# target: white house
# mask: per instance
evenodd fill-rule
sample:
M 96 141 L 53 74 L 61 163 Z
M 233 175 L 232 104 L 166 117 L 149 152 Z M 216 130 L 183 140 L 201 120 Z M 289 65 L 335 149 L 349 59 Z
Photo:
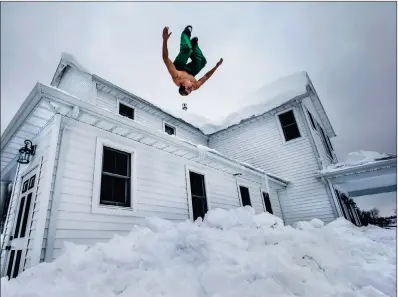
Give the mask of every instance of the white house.
M 210 208 L 229 208 L 250 205 L 258 212 L 268 211 L 283 219 L 286 224 L 317 217 L 328 223 L 343 214 L 340 195 L 333 187 L 333 182 L 318 173 L 337 159 L 329 139 L 336 135 L 307 73 L 301 73 L 282 79 L 260 96 L 262 101 L 251 105 L 217 125 L 204 125 L 184 111 L 170 113 L 136 96 L 89 72 L 69 55 L 63 54 L 50 86 L 39 83 L 32 90 L 2 135 L 1 156 L 2 204 L 6 205 L 3 239 L 1 246 L 1 275 L 15 277 L 24 270 L 43 261 L 51 261 L 58 257 L 65 241 L 89 245 L 110 239 L 114 234 L 127 234 L 132 227 L 143 223 L 142 217 L 153 216 L 178 221 L 203 217 Z

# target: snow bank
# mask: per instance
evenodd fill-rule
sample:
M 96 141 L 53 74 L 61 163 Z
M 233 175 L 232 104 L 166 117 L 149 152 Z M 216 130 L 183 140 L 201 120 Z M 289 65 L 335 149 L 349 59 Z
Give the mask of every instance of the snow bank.
M 396 155 L 380 153 L 372 151 L 361 150 L 357 152 L 353 152 L 349 153 L 345 160 L 341 162 L 335 164 L 331 164 L 320 172 L 323 173 L 331 172 L 351 167 L 368 164 L 385 159 L 396 158 Z
M 146 227 L 135 227 L 127 237 L 116 236 L 107 243 L 100 243 L 90 247 L 68 244 L 63 255 L 51 263 L 43 263 L 24 272 L 17 278 L 10 281 L 1 278 L 2 296 L 11 297 L 17 296 L 30 297 L 50 296 L 65 297 L 75 296 L 86 297 L 107 297 L 113 296 L 128 297 L 171 296 L 176 297 L 265 296 L 315 296 L 354 297 L 395 296 L 396 278 L 396 265 L 395 232 L 374 227 L 358 228 L 341 218 L 325 226 L 317 219 L 307 224 L 313 228 L 295 228 L 283 225 L 280 219 L 267 213 L 255 215 L 252 208 L 246 207 L 227 211 L 219 209 L 210 210 L 204 221 L 173 223 L 156 218 L 148 219 Z

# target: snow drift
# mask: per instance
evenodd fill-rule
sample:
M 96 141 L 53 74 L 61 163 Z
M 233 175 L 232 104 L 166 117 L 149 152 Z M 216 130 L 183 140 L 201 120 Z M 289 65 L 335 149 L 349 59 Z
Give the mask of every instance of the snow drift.
M 116 236 L 107 243 L 98 244 L 92 247 L 67 245 L 64 254 L 52 263 L 43 263 L 24 272 L 17 278 L 9 281 L 4 277 L 1 281 L 2 296 L 16 296 L 33 297 L 46 296 L 68 297 L 72 296 L 91 297 L 115 296 L 128 297 L 171 296 L 175 297 L 236 296 L 323 296 L 365 297 L 378 296 L 395 296 L 396 278 L 396 265 L 395 232 L 372 226 L 359 228 L 340 218 L 325 226 L 320 220 L 296 223 L 293 227 L 285 226 L 280 219 L 267 213 L 255 214 L 252 208 L 246 207 L 227 211 L 219 209 L 210 210 L 203 221 L 174 223 L 156 218 L 147 219 L 146 227 L 134 227 L 127 237 Z

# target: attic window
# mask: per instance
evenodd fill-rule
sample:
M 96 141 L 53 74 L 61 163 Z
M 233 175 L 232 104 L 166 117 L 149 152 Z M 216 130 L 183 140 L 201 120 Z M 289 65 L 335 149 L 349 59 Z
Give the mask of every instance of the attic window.
M 170 135 L 176 135 L 176 128 L 166 123 L 164 125 L 164 132 Z
M 123 116 L 127 117 L 134 120 L 134 113 L 135 109 L 134 108 L 120 102 L 119 103 L 119 114 Z
M 289 111 L 278 115 L 282 130 L 283 130 L 284 136 L 286 141 L 288 141 L 301 137 L 297 122 L 294 116 L 293 110 Z
M 309 116 L 311 124 L 314 130 L 316 130 L 316 127 L 315 122 L 313 118 L 311 113 L 307 110 L 307 112 Z

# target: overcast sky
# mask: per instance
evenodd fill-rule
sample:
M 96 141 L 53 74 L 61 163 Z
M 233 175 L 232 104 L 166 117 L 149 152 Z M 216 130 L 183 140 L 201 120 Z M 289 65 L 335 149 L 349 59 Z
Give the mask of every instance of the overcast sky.
M 37 81 L 49 84 L 55 71 L 62 52 L 69 52 L 92 72 L 149 101 L 174 109 L 180 109 L 182 100 L 171 80 L 161 58 L 162 30 L 164 26 L 169 26 L 172 33 L 169 43 L 169 53 L 172 61 L 178 51 L 180 31 L 188 24 L 193 25 L 193 36 L 197 36 L 208 63 L 201 76 L 223 56 L 225 62 L 203 88 L 188 97 L 189 111 L 213 119 L 223 117 L 245 105 L 242 96 L 259 88 L 265 84 L 286 75 L 303 70 L 307 71 L 324 106 L 337 135 L 332 141 L 339 158 L 343 160 L 348 152 L 364 149 L 390 153 L 396 153 L 396 121 L 397 103 L 396 84 L 396 2 L 334 2 L 190 3 L 109 3 L 38 2 L 9 3 L 1 2 L 1 128 L 2 132 Z

